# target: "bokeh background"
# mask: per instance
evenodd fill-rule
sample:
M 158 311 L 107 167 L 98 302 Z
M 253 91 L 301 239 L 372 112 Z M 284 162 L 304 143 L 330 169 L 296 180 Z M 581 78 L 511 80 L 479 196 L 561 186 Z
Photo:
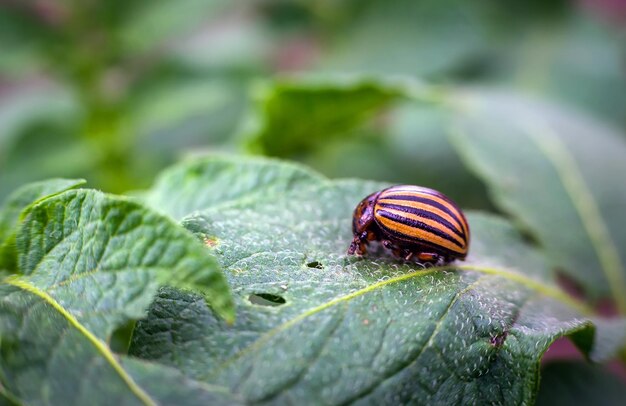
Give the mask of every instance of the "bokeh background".
M 147 187 L 162 168 L 188 154 L 214 150 L 257 153 L 300 160 L 330 176 L 353 176 L 396 182 L 420 183 L 438 187 L 467 207 L 492 208 L 480 181 L 466 171 L 446 140 L 440 111 L 398 103 L 368 105 L 365 91 L 362 109 L 374 111 L 367 120 L 336 125 L 321 136 L 258 129 L 258 110 L 268 103 L 268 89 L 283 75 L 316 75 L 319 79 L 338 74 L 379 76 L 406 75 L 444 86 L 471 85 L 509 88 L 573 107 L 621 129 L 626 128 L 626 55 L 623 28 L 626 24 L 626 2 L 620 0 L 546 1 L 487 0 L 470 2 L 459 0 L 397 0 L 392 2 L 368 0 L 259 1 L 159 0 L 0 0 L 0 199 L 25 182 L 57 176 L 87 178 L 89 186 L 116 193 Z M 342 102 L 331 93 L 326 96 L 340 109 Z M 442 171 L 455 175 L 442 180 Z

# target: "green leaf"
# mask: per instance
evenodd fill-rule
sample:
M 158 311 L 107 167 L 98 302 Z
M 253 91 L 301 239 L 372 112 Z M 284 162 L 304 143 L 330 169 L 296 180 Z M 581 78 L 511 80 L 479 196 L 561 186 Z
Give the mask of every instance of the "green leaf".
M 232 287 L 237 307 L 237 321 L 231 327 L 218 320 L 202 305 L 202 298 L 171 288 L 162 288 L 146 319 L 138 322 L 129 353 L 176 367 L 192 378 L 227 387 L 250 403 L 302 403 L 339 404 L 359 401 L 372 404 L 425 403 L 503 403 L 513 399 L 520 403 L 531 403 L 538 387 L 539 360 L 552 341 L 563 335 L 571 335 L 583 350 L 590 351 L 593 329 L 585 307 L 559 290 L 543 257 L 529 247 L 511 225 L 499 218 L 479 213 L 468 214 L 472 230 L 472 245 L 467 263 L 426 270 L 412 264 L 403 264 L 383 255 L 360 259 L 345 256 L 351 237 L 351 216 L 354 206 L 366 195 L 384 186 L 378 183 L 358 181 L 330 181 L 312 176 L 294 188 L 285 187 L 258 194 L 252 187 L 221 205 L 219 197 L 222 191 L 237 190 L 240 178 L 245 183 L 258 169 L 244 162 L 220 178 L 208 177 L 195 189 L 213 200 L 198 200 L 193 213 L 182 221 L 187 228 L 211 241 Z M 200 172 L 211 173 L 214 162 L 207 160 L 187 164 L 190 177 Z M 285 184 L 302 169 L 277 163 L 276 168 Z
M 114 330 L 143 316 L 159 285 L 166 284 L 199 291 L 215 312 L 231 323 L 234 317 L 233 305 L 226 282 L 210 252 L 192 235 L 171 220 L 127 199 L 88 190 L 70 190 L 38 200 L 29 206 L 18 229 L 16 243 L 20 275 L 6 276 L 0 285 L 0 382 L 7 398 L 34 404 L 170 404 L 178 401 L 188 404 L 239 404 L 226 388 L 189 380 L 175 370 L 115 355 L 107 344 Z
M 81 322 L 99 337 L 108 338 L 113 328 L 129 320 L 140 318 L 160 283 L 201 291 L 216 313 L 229 320 L 235 318 L 228 287 L 217 264 L 205 247 L 191 235 L 168 218 L 157 214 L 128 199 L 110 196 L 91 190 L 66 191 L 43 200 L 31 207 L 16 236 L 19 270 L 30 283 L 59 301 L 68 312 L 82 315 Z
M 51 179 L 44 181 L 31 183 L 21 187 L 15 191 L 8 197 L 0 208 L 0 268 L 10 269 L 14 269 L 15 265 L 15 231 L 22 211 L 35 202 L 45 197 L 71 189 L 75 188 L 85 183 L 85 180 L 55 179 Z
M 510 94 L 484 91 L 475 91 L 456 94 L 465 111 L 459 114 L 453 139 L 459 152 L 468 164 L 488 185 L 495 202 L 535 236 L 544 249 L 553 266 L 565 271 L 581 284 L 587 293 L 594 297 L 611 294 L 622 312 L 626 312 L 626 220 L 626 188 L 620 174 L 626 173 L 626 143 L 617 130 L 605 126 L 582 115 L 553 106 Z
M 396 85 L 360 77 L 348 76 L 339 78 L 286 80 L 271 83 L 257 89 L 256 111 L 249 120 L 249 127 L 245 132 L 247 147 L 252 151 L 278 157 L 285 157 L 301 155 L 314 149 L 335 138 L 340 137 L 359 126 L 372 117 L 393 100 L 403 96 L 405 90 Z
M 507 52 L 513 52 L 509 71 L 502 73 L 513 76 L 509 79 L 518 86 L 552 98 L 556 98 L 560 102 L 582 108 L 622 126 L 626 119 L 626 93 L 618 89 L 626 88 L 626 78 L 623 73 L 623 39 L 617 27 L 612 27 L 589 13 L 578 13 L 556 25 L 552 22 L 529 25 L 515 43 L 509 45 Z
M 537 406 L 551 406 L 580 404 L 621 405 L 626 397 L 626 390 L 622 378 L 611 373 L 601 366 L 572 361 L 551 362 L 542 369 L 542 378 L 541 387 L 537 399 Z
M 594 318 L 593 321 L 597 329 L 597 333 L 594 342 L 594 346 L 590 356 L 591 359 L 597 362 L 607 361 L 614 357 L 616 348 L 620 349 L 623 360 L 624 352 L 624 346 L 626 342 L 626 318 L 621 318 L 612 318 L 608 319 L 602 318 Z
M 305 168 L 291 163 L 275 161 L 259 158 L 248 158 L 244 161 L 240 157 L 224 155 L 204 158 L 181 163 L 166 170 L 160 175 L 154 186 L 144 197 L 145 202 L 155 208 L 175 218 L 180 219 L 196 211 L 213 206 L 226 206 L 242 199 L 258 200 L 269 195 L 280 194 L 312 183 L 325 181 L 321 176 Z
M 486 196 L 485 189 L 480 180 L 465 168 L 446 137 L 449 111 L 433 106 L 425 106 L 424 100 L 431 104 L 437 101 L 437 91 L 407 77 L 389 78 L 369 78 L 356 75 L 329 77 L 324 80 L 301 77 L 266 84 L 257 101 L 256 110 L 245 136 L 248 147 L 255 152 L 277 157 L 295 158 L 331 177 L 355 177 L 399 183 L 419 184 L 441 190 L 459 202 L 475 208 L 488 209 L 492 207 Z
M 27 404 L 91 404 L 96 405 L 119 404 L 141 404 L 148 405 L 181 403 L 190 405 L 215 404 L 237 404 L 241 403 L 224 388 L 193 381 L 173 369 L 113 354 L 107 345 L 50 295 L 23 279 L 11 278 L 8 284 L 0 285 L 0 388 L 7 392 L 7 398 Z
M 208 17 L 215 14 L 224 7 L 224 1 L 184 0 L 177 4 L 166 1 L 147 2 L 127 15 L 123 23 L 119 28 L 118 36 L 123 52 L 130 55 L 135 55 L 145 53 L 155 49 L 177 36 L 182 36 L 201 24 Z M 119 9 L 124 9 L 128 6 L 124 4 L 117 7 Z M 144 35 L 150 31 L 155 35 Z
M 450 112 L 440 108 L 408 101 L 384 113 L 385 128 L 377 128 L 371 132 L 367 130 L 347 139 L 339 139 L 334 142 L 329 142 L 302 160 L 331 178 L 352 177 L 385 181 L 397 184 L 413 184 L 427 186 L 441 191 L 458 203 L 467 208 L 492 209 L 485 187 L 481 181 L 464 166 L 448 139 L 447 135 L 450 117 Z
M 31 204 L 42 198 L 68 190 L 75 188 L 84 184 L 85 180 L 59 179 L 50 179 L 48 180 L 31 183 L 21 187 L 8 196 L 0 208 L 0 243 L 5 240 L 17 224 L 22 211 Z
M 441 75 L 460 67 L 479 56 L 489 45 L 480 13 L 482 7 L 455 0 L 452 1 L 397 1 L 392 4 L 377 2 L 362 5 L 358 11 L 349 14 L 343 28 L 334 36 L 340 40 L 334 41 L 322 57 L 320 66 L 322 70 L 376 74 L 402 74 L 426 76 Z M 391 28 L 389 21 L 394 21 Z

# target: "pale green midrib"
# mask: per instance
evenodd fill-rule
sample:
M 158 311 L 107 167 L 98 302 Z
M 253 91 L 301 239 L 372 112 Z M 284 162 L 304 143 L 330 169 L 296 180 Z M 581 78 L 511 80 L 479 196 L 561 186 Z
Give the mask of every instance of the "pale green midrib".
M 96 337 L 88 330 L 72 315 L 66 310 L 51 296 L 22 278 L 18 276 L 9 276 L 3 280 L 3 282 L 21 289 L 39 297 L 47 303 L 58 312 L 75 328 L 91 342 L 126 384 L 134 395 L 144 404 L 150 406 L 156 406 L 157 404 L 133 379 L 123 368 L 120 363 L 116 360 L 114 355 L 103 342 Z
M 317 313 L 336 305 L 366 294 L 387 285 L 418 277 L 426 276 L 439 272 L 459 270 L 464 271 L 471 271 L 498 276 L 511 280 L 576 309 L 581 315 L 590 315 L 594 312 L 583 303 L 574 299 L 559 289 L 544 285 L 527 277 L 500 269 L 470 265 L 447 266 L 423 270 L 423 269 L 378 282 L 356 291 L 329 301 L 306 311 L 265 333 L 250 345 L 227 359 L 208 376 L 212 376 L 247 353 L 256 349 L 280 332 Z
M 468 265 L 456 267 L 455 269 L 471 271 L 500 276 L 523 285 L 547 297 L 554 299 L 575 309 L 582 315 L 586 315 L 588 316 L 593 314 L 593 310 L 583 303 L 575 299 L 564 292 L 557 288 L 545 285 L 537 281 L 519 274 L 500 269 Z
M 527 131 L 530 138 L 553 165 L 567 192 L 596 253 L 608 283 L 610 291 L 622 314 L 626 314 L 626 281 L 624 277 L 625 270 L 618 252 L 598 207 L 593 199 L 593 195 L 587 186 L 583 177 L 576 163 L 567 148 L 551 130 L 545 126 L 537 125 Z

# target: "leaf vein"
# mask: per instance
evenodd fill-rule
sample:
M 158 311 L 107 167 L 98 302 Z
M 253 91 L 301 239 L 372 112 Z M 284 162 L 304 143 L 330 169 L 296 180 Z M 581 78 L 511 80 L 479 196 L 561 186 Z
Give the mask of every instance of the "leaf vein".
M 207 374 L 205 378 L 212 377 L 229 365 L 246 354 L 260 347 L 278 333 L 323 310 L 371 292 L 390 284 L 447 271 L 470 271 L 499 276 L 516 282 L 540 293 L 571 306 L 582 314 L 589 315 L 594 312 L 582 303 L 556 288 L 545 286 L 540 283 L 522 275 L 495 268 L 490 268 L 471 265 L 463 265 L 461 266 L 448 266 L 432 268 L 426 270 L 422 269 L 372 284 L 364 288 L 336 298 L 308 310 L 272 329 L 264 333 L 255 341 L 233 355 L 211 372 Z
M 150 406 L 156 406 L 157 404 L 133 379 L 122 367 L 108 347 L 88 330 L 71 314 L 58 303 L 54 298 L 44 291 L 41 290 L 24 279 L 17 276 L 10 276 L 4 280 L 5 283 L 15 286 L 40 298 L 63 316 L 68 322 L 72 326 L 78 330 L 102 355 L 129 388 L 134 395 L 144 404 Z
M 587 233 L 601 265 L 614 299 L 622 313 L 626 313 L 626 282 L 624 278 L 625 270 L 618 251 L 606 224 L 589 188 L 584 179 L 577 164 L 565 145 L 560 140 L 546 124 L 537 123 L 527 131 L 529 137 L 553 165 L 567 192 L 584 228 Z

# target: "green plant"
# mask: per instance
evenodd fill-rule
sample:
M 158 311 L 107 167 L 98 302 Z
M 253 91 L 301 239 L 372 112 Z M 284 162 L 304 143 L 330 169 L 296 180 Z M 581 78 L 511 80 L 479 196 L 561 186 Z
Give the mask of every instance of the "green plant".
M 537 394 L 540 357 L 555 339 L 567 334 L 587 356 L 599 360 L 615 355 L 622 343 L 613 339 L 624 324 L 595 319 L 591 307 L 561 291 L 546 260 L 504 218 L 476 212 L 468 213 L 473 233 L 472 254 L 467 263 L 423 270 L 387 257 L 358 259 L 344 255 L 350 236 L 351 211 L 358 200 L 382 184 L 355 180 L 331 180 L 300 166 L 282 162 L 238 157 L 214 157 L 181 163 L 163 173 L 153 187 L 141 195 L 139 203 L 76 187 L 77 183 L 58 181 L 25 187 L 10 200 L 26 206 L 17 225 L 15 210 L 5 210 L 4 249 L 5 274 L 0 302 L 2 395 L 16 403 L 53 403 L 110 402 L 112 398 L 124 403 L 198 403 L 210 400 L 223 404 L 299 401 L 338 403 L 357 401 L 392 403 L 416 401 L 447 402 L 531 403 Z M 128 355 L 115 354 L 107 344 L 128 322 L 140 318 L 129 337 Z M 230 324 L 231 306 L 234 302 L 237 319 Z M 232 295 L 224 285 L 221 274 L 227 278 Z M 167 216 L 181 220 L 182 227 L 174 224 Z
M 626 356 L 626 190 L 620 177 L 626 172 L 624 125 L 626 98 L 619 28 L 600 22 L 585 6 L 573 7 L 562 1 L 501 2 L 422 1 L 254 1 L 242 3 L 207 0 L 83 2 L 52 0 L 7 2 L 0 7 L 0 205 L 0 404 L 454 404 L 545 404 L 581 402 L 617 405 L 624 398 L 623 375 Z M 470 219 L 472 238 L 468 260 L 429 270 L 391 258 L 382 251 L 361 259 L 347 256 L 353 207 L 368 193 L 399 182 L 439 189 L 459 203 Z M 556 351 L 570 342 L 567 360 L 554 360 Z M 240 155 L 208 155 L 206 151 L 229 150 Z

